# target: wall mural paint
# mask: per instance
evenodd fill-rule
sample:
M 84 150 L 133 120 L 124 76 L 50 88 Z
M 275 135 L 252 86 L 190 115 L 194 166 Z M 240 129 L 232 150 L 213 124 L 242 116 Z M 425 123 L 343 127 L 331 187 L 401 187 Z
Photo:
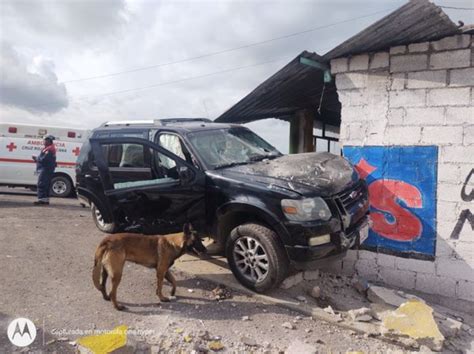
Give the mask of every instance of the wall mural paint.
M 345 146 L 343 150 L 344 156 L 354 164 L 361 177 L 367 181 L 369 190 L 371 217 L 373 224 L 368 238 L 361 247 L 379 252 L 424 259 L 434 259 L 436 246 L 436 202 L 438 151 L 437 146 Z

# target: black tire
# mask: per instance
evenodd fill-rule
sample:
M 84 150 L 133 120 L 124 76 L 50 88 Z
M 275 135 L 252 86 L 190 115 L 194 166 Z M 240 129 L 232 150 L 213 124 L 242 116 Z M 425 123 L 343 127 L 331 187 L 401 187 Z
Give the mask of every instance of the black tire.
M 100 210 L 96 207 L 94 203 L 91 202 L 91 210 L 93 219 L 96 226 L 99 230 L 105 233 L 109 233 L 111 234 L 116 233 L 118 229 L 116 224 L 115 222 L 109 223 L 105 223 L 102 217 L 102 214 Z
M 50 190 L 50 195 L 53 197 L 65 198 L 70 196 L 73 190 L 72 182 L 71 181 L 68 177 L 62 176 L 54 176 L 51 181 Z
M 275 232 L 264 226 L 252 223 L 248 223 L 239 226 L 233 229 L 226 244 L 226 256 L 230 267 L 234 275 L 239 281 L 243 285 L 257 292 L 261 293 L 276 287 L 285 279 L 288 274 L 289 268 L 289 261 L 283 246 Z M 249 249 L 253 247 L 254 251 L 245 256 L 241 253 L 244 251 L 245 245 L 250 245 Z M 261 267 L 267 263 L 267 270 Z M 266 274 L 257 274 L 257 268 L 260 273 Z

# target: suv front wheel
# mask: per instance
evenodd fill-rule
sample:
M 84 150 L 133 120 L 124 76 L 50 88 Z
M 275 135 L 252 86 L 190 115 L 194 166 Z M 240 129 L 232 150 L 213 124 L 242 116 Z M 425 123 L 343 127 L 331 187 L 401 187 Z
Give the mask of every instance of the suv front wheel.
M 116 224 L 114 222 L 110 223 L 106 223 L 104 220 L 101 212 L 94 203 L 90 203 L 92 215 L 94 222 L 99 230 L 106 233 L 110 233 L 112 234 L 116 232 L 117 230 Z
M 289 263 L 287 256 L 275 232 L 264 226 L 252 223 L 249 223 L 238 226 L 232 230 L 226 246 L 226 254 L 229 265 L 235 277 L 245 286 L 257 292 L 264 292 L 279 285 L 284 280 L 288 273 Z

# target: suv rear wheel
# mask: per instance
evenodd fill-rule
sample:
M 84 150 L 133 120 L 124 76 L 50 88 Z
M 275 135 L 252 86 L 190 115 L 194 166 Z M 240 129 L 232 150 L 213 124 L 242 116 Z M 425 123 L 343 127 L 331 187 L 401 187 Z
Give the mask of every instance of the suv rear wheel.
M 110 233 L 112 234 L 116 232 L 117 231 L 117 227 L 115 223 L 114 222 L 110 223 L 106 223 L 103 218 L 101 211 L 97 208 L 95 204 L 91 202 L 90 205 L 91 205 L 91 209 L 94 222 L 99 230 L 106 233 Z
M 289 265 L 289 261 L 280 242 L 275 232 L 264 226 L 258 224 L 248 223 L 237 227 L 233 229 L 226 245 L 226 254 L 229 265 L 235 277 L 245 286 L 257 292 L 263 292 L 277 286 L 284 280 L 288 273 Z

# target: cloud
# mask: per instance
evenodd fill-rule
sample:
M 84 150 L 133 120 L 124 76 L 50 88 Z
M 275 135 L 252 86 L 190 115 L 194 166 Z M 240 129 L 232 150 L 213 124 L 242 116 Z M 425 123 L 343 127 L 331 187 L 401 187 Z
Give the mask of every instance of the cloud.
M 1 75 L 0 86 L 0 103 L 3 105 L 17 107 L 33 113 L 55 113 L 68 106 L 68 98 L 66 89 L 64 84 L 58 84 L 57 76 L 54 71 L 54 63 L 50 60 L 40 57 L 36 57 L 31 64 L 29 70 L 26 63 L 9 43 L 1 42 L 0 61 L 0 71 Z
M 385 10 L 390 11 L 404 4 L 407 0 L 320 0 L 316 1 L 298 0 L 255 1 L 239 0 L 34 0 L 2 0 L 1 29 L 0 38 L 14 44 L 23 74 L 22 82 L 31 80 L 29 75 L 50 85 L 41 88 L 42 96 L 50 89 L 70 103 L 57 113 L 39 116 L 14 106 L 16 101 L 0 108 L 0 116 L 38 124 L 65 125 L 71 122 L 92 129 L 107 120 L 151 119 L 161 117 L 217 117 L 304 50 L 315 51 L 322 54 L 382 17 L 385 13 L 292 37 L 222 54 L 143 71 L 92 80 L 69 82 L 72 80 L 174 61 L 240 46 Z M 287 147 L 288 133 L 287 123 L 267 120 L 251 124 L 252 128 L 282 150 Z M 192 80 L 185 80 L 172 84 L 107 96 L 102 94 L 184 79 L 231 68 L 264 62 L 280 58 L 284 60 L 267 64 Z M 22 100 L 22 107 L 28 104 L 30 112 L 35 101 L 62 101 L 56 97 L 40 97 L 39 93 L 28 91 L 30 95 L 38 94 L 28 101 Z M 436 0 L 441 5 L 455 1 L 457 6 L 468 6 L 472 0 Z M 456 11 L 454 19 L 467 17 L 466 12 Z M 66 83 L 67 95 L 64 88 L 57 81 Z
M 56 40 L 71 41 L 70 44 L 75 45 L 87 43 L 92 44 L 102 39 L 110 40 L 109 36 L 113 34 L 127 22 L 127 12 L 124 0 L 105 0 L 95 1 L 87 0 L 83 1 L 73 0 L 19 0 L 9 1 L 2 1 L 3 20 L 7 22 L 6 31 L 13 26 L 25 41 L 41 38 L 49 42 Z

